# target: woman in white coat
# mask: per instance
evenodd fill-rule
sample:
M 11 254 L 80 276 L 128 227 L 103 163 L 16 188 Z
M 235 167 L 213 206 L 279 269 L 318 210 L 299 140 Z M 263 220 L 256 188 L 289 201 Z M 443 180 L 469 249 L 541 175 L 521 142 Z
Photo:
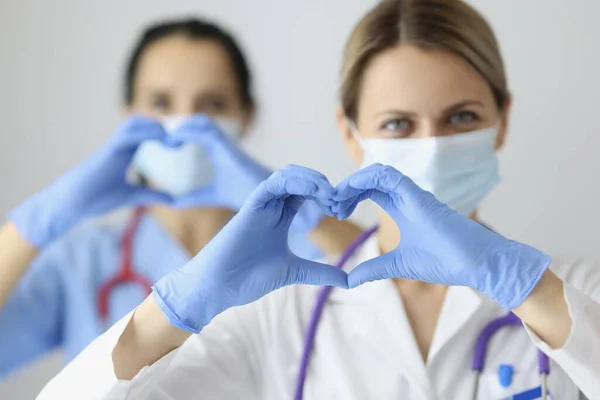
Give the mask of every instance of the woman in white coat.
M 339 123 L 349 154 L 363 168 L 334 188 L 319 173 L 293 166 L 276 173 L 256 190 L 237 216 L 188 264 L 161 280 L 143 304 L 96 341 L 46 387 L 39 398 L 181 399 L 196 398 L 242 399 L 459 399 L 542 398 L 565 399 L 600 399 L 600 272 L 584 265 L 564 263 L 526 245 L 511 241 L 477 223 L 477 205 L 499 180 L 495 151 L 503 146 L 511 103 L 502 61 L 492 29 L 476 11 L 460 0 L 382 1 L 361 20 L 350 37 L 343 60 Z M 371 199 L 382 207 L 378 231 L 364 236 L 341 269 L 296 258 L 280 238 L 304 199 L 315 200 L 332 215 L 345 219 L 360 201 Z M 492 321 L 518 321 L 498 331 L 482 350 L 476 348 L 481 333 Z M 548 366 L 538 348 L 551 357 Z M 479 373 L 476 379 L 471 364 L 475 364 Z M 319 286 L 339 286 L 330 291 Z

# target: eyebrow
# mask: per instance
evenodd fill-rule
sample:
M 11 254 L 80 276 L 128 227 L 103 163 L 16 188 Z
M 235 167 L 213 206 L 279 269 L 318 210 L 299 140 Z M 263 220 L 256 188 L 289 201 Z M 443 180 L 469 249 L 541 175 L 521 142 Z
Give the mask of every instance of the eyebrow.
M 442 113 L 446 113 L 457 110 L 463 108 L 467 106 L 475 106 L 484 107 L 484 105 L 481 101 L 475 100 L 464 100 L 445 108 Z M 404 115 L 409 116 L 413 116 L 417 115 L 417 113 L 410 111 L 395 109 L 389 109 L 384 111 L 377 113 L 377 116 L 387 114 Z
M 443 111 L 445 112 L 454 111 L 463 108 L 467 106 L 477 106 L 484 107 L 484 105 L 481 101 L 475 100 L 464 100 L 448 107 Z
M 140 89 L 153 93 L 159 93 L 159 94 L 171 92 L 173 90 L 168 87 L 157 87 L 150 85 L 140 86 Z M 228 88 L 224 86 L 213 86 L 215 87 L 210 87 L 203 90 L 202 93 L 209 95 L 221 95 L 227 92 Z
M 216 99 L 219 100 L 223 99 L 227 100 L 229 96 L 227 94 L 224 90 L 216 90 L 210 89 L 204 92 L 200 92 L 197 97 L 195 97 L 196 100 L 205 101 L 212 101 Z M 163 96 L 171 96 L 171 91 L 168 89 L 153 89 L 148 93 L 150 97 L 154 99 L 159 98 Z

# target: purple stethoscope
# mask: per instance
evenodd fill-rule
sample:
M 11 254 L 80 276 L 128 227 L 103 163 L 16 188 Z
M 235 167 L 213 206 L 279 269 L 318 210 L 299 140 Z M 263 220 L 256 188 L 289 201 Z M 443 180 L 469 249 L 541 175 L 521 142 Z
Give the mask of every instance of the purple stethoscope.
M 296 382 L 294 400 L 303 400 L 304 384 L 318 326 L 326 301 L 333 287 L 323 287 L 318 294 L 311 318 L 305 335 L 303 351 Z M 477 396 L 480 375 L 484 367 L 488 344 L 494 334 L 506 326 L 522 326 L 521 320 L 511 312 L 506 315 L 490 322 L 482 330 L 474 346 L 474 354 L 471 368 L 474 374 L 474 383 L 472 399 L 475 400 Z M 365 242 L 377 231 L 378 226 L 365 231 L 354 240 L 342 254 L 335 267 L 342 269 L 346 263 Z M 550 372 L 549 356 L 538 350 L 538 365 L 541 383 L 537 391 L 539 395 L 527 398 L 532 399 L 541 397 L 542 400 L 547 400 L 547 377 Z

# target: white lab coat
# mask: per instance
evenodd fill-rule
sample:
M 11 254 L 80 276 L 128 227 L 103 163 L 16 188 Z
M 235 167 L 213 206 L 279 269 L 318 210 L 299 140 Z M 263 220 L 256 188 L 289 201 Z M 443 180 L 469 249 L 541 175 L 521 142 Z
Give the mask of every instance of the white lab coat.
M 117 382 L 113 374 L 110 353 L 130 317 L 125 318 L 97 340 L 47 385 L 37 400 L 62 399 L 245 399 L 276 400 L 292 398 L 306 330 L 319 288 L 306 286 L 294 286 L 277 291 L 250 305 L 231 309 L 220 315 L 198 335 L 193 335 L 184 345 L 143 370 L 131 381 Z M 449 287 L 426 362 L 422 360 L 399 296 L 392 281 L 380 281 L 367 284 L 353 290 L 334 290 L 324 311 L 318 330 L 305 385 L 304 399 L 398 399 L 423 400 L 470 399 L 473 382 L 470 366 L 476 337 L 489 321 L 505 314 L 504 310 L 488 298 L 467 287 Z M 573 320 L 572 332 L 563 349 L 551 350 L 532 333 L 520 327 L 505 328 L 494 337 L 488 350 L 485 370 L 480 379 L 478 399 L 499 399 L 540 385 L 535 343 L 552 358 L 549 388 L 553 399 L 568 400 L 584 399 L 580 389 L 592 400 L 600 399 L 600 304 L 591 298 L 600 299 L 600 269 L 555 261 L 552 269 L 567 281 L 564 292 Z M 378 255 L 377 242 L 372 237 L 347 264 L 349 268 Z M 515 374 L 509 389 L 499 385 L 497 370 L 500 364 L 514 365 Z

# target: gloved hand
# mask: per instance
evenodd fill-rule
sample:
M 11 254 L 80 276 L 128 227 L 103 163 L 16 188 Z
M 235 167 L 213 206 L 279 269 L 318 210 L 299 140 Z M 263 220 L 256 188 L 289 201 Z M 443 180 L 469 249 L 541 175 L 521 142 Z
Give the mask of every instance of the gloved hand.
M 390 215 L 400 228 L 401 238 L 399 246 L 391 252 L 360 264 L 349 274 L 348 281 L 350 289 L 369 281 L 392 278 L 401 278 L 447 285 L 469 286 L 489 296 L 506 309 L 513 309 L 526 299 L 552 261 L 549 256 L 529 246 L 510 240 L 459 214 L 437 200 L 432 194 L 421 189 L 410 179 L 391 167 L 375 164 L 357 172 L 338 185 L 335 198 L 339 203 L 331 208 L 342 219 L 350 215 L 360 201 L 371 199 Z
M 172 325 L 181 329 L 197 333 L 218 314 L 231 307 L 250 303 L 281 287 L 294 284 L 325 285 L 347 288 L 347 276 L 345 272 L 332 266 L 299 258 L 290 251 L 287 240 L 290 223 L 306 199 L 318 201 L 326 210 L 333 203 L 331 199 L 336 190 L 316 172 L 302 167 L 290 166 L 274 173 L 257 187 L 235 217 L 191 260 L 181 268 L 170 273 L 157 282 L 153 288 L 156 301 Z
M 165 132 L 159 123 L 149 118 L 134 116 L 122 122 L 105 145 L 84 162 L 61 177 L 48 187 L 27 199 L 9 214 L 9 220 L 14 223 L 22 236 L 31 243 L 40 248 L 61 235 L 84 218 L 96 216 L 124 206 L 143 205 L 168 202 L 172 200 L 166 194 L 126 183 L 126 171 L 139 144 L 146 140 L 168 140 Z
M 219 129 L 209 117 L 201 114 L 197 114 L 188 119 L 173 133 L 172 138 L 184 142 L 197 142 L 203 145 L 213 164 L 216 177 L 212 183 L 196 191 L 176 199 L 173 206 L 182 207 L 213 206 L 224 207 L 236 210 L 240 209 L 248 197 L 257 186 L 271 175 L 272 171 L 249 156 L 234 143 L 221 133 Z M 317 203 L 310 201 L 305 203 L 292 225 L 292 229 L 300 233 L 306 233 L 316 227 L 321 220 L 325 216 Z

